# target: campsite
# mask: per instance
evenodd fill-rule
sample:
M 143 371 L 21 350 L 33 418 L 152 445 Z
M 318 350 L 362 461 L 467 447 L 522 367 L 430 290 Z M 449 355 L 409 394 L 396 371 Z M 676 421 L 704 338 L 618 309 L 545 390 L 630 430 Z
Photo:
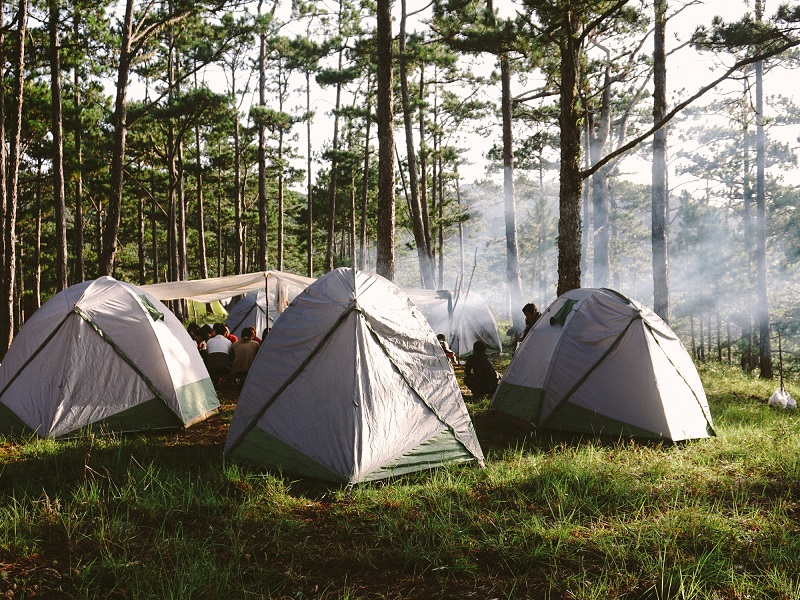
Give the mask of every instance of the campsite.
M 276 322 L 274 349 L 265 346 L 256 359 L 292 374 L 292 382 L 253 397 L 272 399 L 262 409 L 244 397 L 275 379 L 260 372 L 240 388 L 228 384 L 218 387 L 219 411 L 182 429 L 126 433 L 90 428 L 61 440 L 29 434 L 0 437 L 0 593 L 10 598 L 775 598 L 800 597 L 800 576 L 794 562 L 800 548 L 797 447 L 800 437 L 797 412 L 767 405 L 773 384 L 720 363 L 701 363 L 698 370 L 713 419 L 713 436 L 700 431 L 677 443 L 614 431 L 609 435 L 566 427 L 525 429 L 490 406 L 490 397 L 473 398 L 463 384 L 463 364 L 452 372 L 423 317 L 391 318 L 411 308 L 402 292 L 368 276 L 340 268 L 305 289 Z M 394 473 L 359 466 L 363 478 L 319 477 L 320 471 L 295 474 L 312 461 L 260 464 L 252 458 L 265 449 L 284 458 L 286 444 L 314 449 L 332 418 L 337 430 L 373 422 L 356 439 L 369 438 L 380 410 L 347 426 L 345 404 L 313 425 L 315 398 L 327 396 L 333 380 L 314 385 L 288 358 L 284 365 L 275 357 L 289 353 L 294 342 L 282 350 L 281 330 L 296 331 L 307 310 L 330 313 L 316 324 L 319 334 L 303 334 L 314 354 L 327 345 L 343 358 L 347 346 L 360 360 L 342 370 L 358 370 L 358 362 L 403 375 L 404 354 L 387 346 L 404 335 L 393 328 L 419 318 L 408 340 L 426 340 L 419 352 L 457 388 L 458 400 L 434 400 L 417 372 L 400 377 L 411 392 L 388 390 L 398 407 L 402 396 L 427 398 L 433 412 L 450 411 L 453 425 L 432 431 L 436 457 L 453 455 L 436 431 L 474 433 L 476 456 L 418 467 L 420 453 L 410 452 Z M 261 430 L 239 425 L 237 431 L 262 431 L 239 454 L 226 452 L 240 405 L 244 414 L 258 413 L 276 435 L 293 427 L 306 432 L 277 445 Z M 404 426 L 399 413 L 389 419 L 396 429 L 379 434 L 399 446 L 428 419 L 422 406 Z M 564 299 L 550 307 L 568 325 L 595 305 Z M 513 357 L 507 352 L 492 355 L 501 374 L 524 358 L 525 341 Z M 284 391 L 291 396 L 280 413 L 268 412 Z M 374 387 L 356 406 L 388 396 Z M 393 367 L 376 367 L 382 355 L 392 358 Z M 355 381 L 381 381 L 375 373 Z M 383 450 L 374 440 L 364 447 Z M 348 309 L 347 294 L 358 303 Z M 379 385 L 398 384 L 394 377 Z

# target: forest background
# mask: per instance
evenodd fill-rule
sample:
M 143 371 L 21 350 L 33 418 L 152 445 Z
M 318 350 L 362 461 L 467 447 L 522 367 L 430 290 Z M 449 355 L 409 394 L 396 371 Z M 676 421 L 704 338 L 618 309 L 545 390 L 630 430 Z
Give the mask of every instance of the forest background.
M 500 321 L 519 324 L 523 302 L 546 306 L 566 286 L 611 287 L 656 308 L 700 358 L 717 358 L 772 376 L 773 339 L 780 332 L 782 368 L 797 371 L 800 321 L 798 270 L 798 110 L 794 103 L 798 6 L 713 2 L 555 0 L 551 2 L 264 1 L 21 1 L 0 3 L 2 142 L 3 256 L 0 349 L 44 300 L 70 284 L 105 274 L 139 284 L 275 269 L 316 277 L 339 265 L 386 273 L 401 287 L 469 289 L 483 295 Z M 661 176 L 655 176 L 652 131 L 662 116 L 667 161 Z M 393 14 L 391 61 L 381 61 L 381 15 Z M 653 176 L 665 183 L 660 224 L 655 214 Z M 658 89 L 660 30 L 667 85 Z M 387 174 L 385 124 L 387 117 L 393 137 Z M 389 241 L 390 269 L 381 260 L 381 242 Z M 577 209 L 567 230 L 564 207 Z M 390 195 L 391 220 L 380 218 Z M 659 235 L 668 251 L 658 258 Z

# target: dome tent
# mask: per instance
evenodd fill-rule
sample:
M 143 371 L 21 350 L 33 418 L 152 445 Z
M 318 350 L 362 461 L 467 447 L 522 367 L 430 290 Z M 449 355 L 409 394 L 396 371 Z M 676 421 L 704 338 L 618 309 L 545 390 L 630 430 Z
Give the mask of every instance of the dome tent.
M 225 322 L 231 333 L 241 340 L 242 330 L 248 327 L 253 327 L 257 336 L 261 337 L 267 327 L 271 328 L 274 320 L 278 315 L 277 309 L 274 301 L 274 297 L 270 297 L 269 307 L 267 303 L 267 293 L 263 290 L 257 290 L 246 293 L 230 304 L 228 316 Z
M 547 308 L 517 350 L 491 402 L 491 408 L 535 427 L 546 427 L 571 431 L 662 439 L 674 441 L 715 436 L 706 396 L 694 364 L 678 338 L 665 322 L 649 309 L 615 291 L 607 289 L 576 289 L 562 295 Z
M 383 278 L 343 267 L 326 274 L 301 293 L 283 313 L 260 350 L 246 380 L 235 411 L 225 447 L 226 454 L 288 473 L 350 484 L 458 462 L 485 462 L 457 383 L 432 329 L 404 292 Z
M 187 427 L 215 412 L 219 403 L 206 369 L 194 343 L 177 318 L 159 301 L 135 286 L 108 276 L 74 285 L 50 298 L 24 325 L 13 341 L 0 366 L 0 434 L 35 432 L 42 437 L 63 437 L 76 434 L 81 429 L 124 432 L 151 429 Z

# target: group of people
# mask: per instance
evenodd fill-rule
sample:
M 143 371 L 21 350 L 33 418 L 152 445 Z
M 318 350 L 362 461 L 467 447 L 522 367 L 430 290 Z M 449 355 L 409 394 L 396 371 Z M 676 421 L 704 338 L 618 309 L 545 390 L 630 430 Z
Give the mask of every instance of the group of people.
M 466 360 L 464 366 L 464 383 L 475 398 L 494 394 L 498 386 L 500 377 L 496 370 L 492 361 L 486 353 L 487 347 L 483 340 L 478 340 L 473 343 L 472 353 Z M 525 328 L 523 332 L 515 342 L 515 347 L 524 339 L 541 315 L 534 303 L 527 303 L 522 309 L 525 319 Z M 445 353 L 453 366 L 455 363 L 455 355 L 449 347 L 443 333 L 436 336 Z
M 217 385 L 226 379 L 240 385 L 244 380 L 253 362 L 261 344 L 261 340 L 253 327 L 247 327 L 242 330 L 240 339 L 229 331 L 228 326 L 223 323 L 207 324 L 201 326 L 196 323 L 190 323 L 187 328 L 190 335 L 196 342 L 198 350 L 203 358 L 213 382 Z

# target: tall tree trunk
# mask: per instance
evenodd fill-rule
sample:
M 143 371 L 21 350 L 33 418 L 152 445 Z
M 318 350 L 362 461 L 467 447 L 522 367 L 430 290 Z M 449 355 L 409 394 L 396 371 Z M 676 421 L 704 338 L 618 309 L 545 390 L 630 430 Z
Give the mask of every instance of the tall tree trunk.
M 411 214 L 414 235 L 423 287 L 427 289 L 433 289 L 435 285 L 430 249 L 425 236 L 425 229 L 419 193 L 419 177 L 414 144 L 408 78 L 408 62 L 406 42 L 406 0 L 401 0 L 401 13 L 399 39 L 399 69 L 401 88 L 401 94 L 405 133 L 408 166 Z
M 51 127 L 53 152 L 52 164 L 54 206 L 56 233 L 56 292 L 67 288 L 67 262 L 68 258 L 67 237 L 64 163 L 63 118 L 60 41 L 58 28 L 61 22 L 60 5 L 59 0 L 48 0 L 49 10 L 49 24 L 51 87 Z
M 377 251 L 376 272 L 390 280 L 394 279 L 395 265 L 394 254 L 395 232 L 394 162 L 393 108 L 392 37 L 392 0 L 377 0 L 377 117 L 379 152 Z
M 370 82 L 368 82 L 366 113 L 365 123 L 364 154 L 362 174 L 361 201 L 361 213 L 359 239 L 359 249 L 358 268 L 364 271 L 367 267 L 367 227 L 369 187 L 370 147 L 370 131 L 372 119 L 371 111 L 372 109 L 370 95 Z
M 749 284 L 746 288 L 744 307 L 742 313 L 741 354 L 741 368 L 749 373 L 753 368 L 752 354 L 753 350 L 753 322 L 755 302 L 753 300 L 753 290 L 756 286 L 756 278 L 754 277 L 753 262 L 754 253 L 753 248 L 754 230 L 752 212 L 753 199 L 752 195 L 750 149 L 751 142 L 748 122 L 745 118 L 742 135 L 743 139 L 743 216 L 744 244 L 746 259 L 746 272 Z M 744 81 L 744 96 L 749 97 L 748 82 Z
M 669 282 L 668 273 L 668 249 L 667 214 L 668 196 L 667 173 L 667 127 L 662 127 L 654 133 L 653 142 L 651 235 L 654 290 L 654 310 L 667 324 L 670 320 Z M 666 23 L 667 0 L 656 0 L 654 4 L 655 18 L 654 47 L 654 100 L 653 113 L 654 123 L 660 122 L 666 114 L 667 107 L 665 37 Z
M 200 127 L 198 122 L 194 126 L 196 154 L 196 209 L 198 241 L 197 258 L 200 270 L 200 276 L 203 280 L 208 277 L 207 249 L 205 239 L 204 194 L 204 189 L 203 170 L 201 156 L 201 146 Z
M 581 135 L 581 116 L 577 94 L 579 67 L 580 43 L 576 30 L 577 26 L 576 17 L 571 11 L 565 11 L 562 34 L 560 41 L 560 70 L 561 74 L 559 120 L 560 130 L 560 174 L 558 240 L 558 277 L 557 292 L 559 296 L 573 289 L 580 288 L 581 282 L 580 262 L 581 258 L 581 217 L 580 212 L 582 180 L 580 171 Z
M 73 176 L 75 183 L 75 210 L 73 231 L 74 237 L 74 267 L 73 278 L 75 282 L 83 282 L 85 277 L 84 242 L 83 183 L 82 172 L 83 165 L 82 160 L 82 101 L 80 93 L 80 79 L 78 66 L 73 72 L 74 80 L 74 90 L 75 126 L 73 135 L 75 147 L 75 172 Z M 75 14 L 75 28 L 76 40 L 79 30 L 79 13 Z
M 41 164 L 41 159 L 37 163 L 36 209 L 36 214 L 34 259 L 36 265 L 34 273 L 33 300 L 31 307 L 34 310 L 39 308 L 41 304 L 41 280 L 42 270 L 41 266 L 42 262 L 41 258 L 42 254 L 41 249 L 42 225 L 42 196 L 41 183 L 42 179 Z
M 501 72 L 503 160 L 504 168 L 504 205 L 506 241 L 506 283 L 512 318 L 515 327 L 520 328 L 524 325 L 521 313 L 522 301 L 517 239 L 516 212 L 514 186 L 514 164 L 512 122 L 513 107 L 511 93 L 511 72 L 508 52 L 500 55 Z
M 278 170 L 277 211 L 277 271 L 284 271 L 284 247 L 285 203 L 284 149 L 284 138 L 285 134 L 283 126 L 281 125 L 278 132 L 278 157 L 277 166 Z M 284 94 L 282 90 L 282 67 L 279 67 L 278 82 L 279 111 L 283 113 L 284 103 Z
M 8 159 L 6 139 L 6 85 L 0 85 L 0 222 L 4 224 L 7 208 L 8 194 L 7 169 Z M 6 30 L 3 18 L 5 6 L 4 0 L 0 0 L 0 81 L 6 81 L 7 48 L 6 43 Z M 0 265 L 5 265 L 5 254 L 6 250 L 4 241 L 0 241 Z M 0 290 L 4 290 L 6 285 L 5 276 L 5 269 L 0 267 Z M 4 353 L 1 339 L 0 341 L 0 354 Z M 2 331 L 2 324 L 0 324 L 0 331 Z
M 15 325 L 16 256 L 16 244 L 15 240 L 17 213 L 19 169 L 21 157 L 21 140 L 25 67 L 25 42 L 27 35 L 27 17 L 28 5 L 27 0 L 20 0 L 16 19 L 18 26 L 18 41 L 15 55 L 11 62 L 14 80 L 14 96 L 13 100 L 14 114 L 12 115 L 9 145 L 7 189 L 7 197 L 4 219 L 4 259 L 2 285 L 2 301 L 0 305 L 0 361 L 3 358 L 14 337 Z
M 609 225 L 609 168 L 603 167 L 592 175 L 591 188 L 593 231 L 593 287 L 600 288 L 608 286 L 610 266 L 609 255 L 610 238 Z M 606 62 L 599 118 L 589 110 L 589 143 L 590 159 L 593 164 L 603 157 L 611 130 L 611 60 L 610 51 L 606 50 Z
M 419 131 L 419 148 L 420 164 L 419 168 L 420 178 L 420 201 L 422 216 L 424 234 L 429 255 L 432 265 L 434 264 L 435 250 L 431 235 L 431 227 L 428 200 L 427 165 L 427 160 L 428 152 L 426 142 L 425 111 L 425 76 L 424 63 L 420 62 L 419 96 L 420 100 L 418 109 Z
M 234 182 L 235 230 L 236 234 L 235 245 L 235 257 L 234 266 L 235 274 L 242 274 L 244 271 L 244 244 L 243 201 L 242 179 L 241 172 L 242 162 L 239 118 L 237 113 L 235 118 L 234 131 L 234 162 Z
M 765 141 L 763 103 L 763 60 L 755 63 L 756 75 L 756 111 L 757 115 L 756 148 L 757 175 L 756 196 L 756 241 L 757 263 L 757 311 L 756 318 L 759 329 L 759 360 L 760 378 L 770 380 L 773 376 L 771 349 L 767 279 L 766 236 L 766 203 L 765 180 Z M 760 21 L 763 15 L 764 0 L 756 0 L 756 18 Z
M 307 132 L 307 277 L 313 277 L 313 212 L 312 163 L 312 138 L 311 134 L 312 128 L 311 98 L 310 87 L 310 69 L 305 71 L 306 81 L 306 110 L 307 118 L 306 122 Z
M 147 283 L 146 278 L 146 257 L 145 236 L 146 224 L 145 199 L 143 195 L 139 195 L 138 204 L 137 236 L 138 246 L 139 280 L 139 285 L 143 285 Z
M 127 101 L 128 87 L 132 58 L 133 21 L 135 0 L 127 0 L 123 24 L 117 78 L 114 118 L 114 129 L 111 168 L 111 187 L 102 239 L 102 250 L 99 262 L 99 271 L 101 275 L 113 275 L 121 219 L 127 127 Z
M 334 269 L 334 247 L 336 228 L 336 199 L 338 183 L 338 169 L 339 133 L 341 98 L 342 85 L 339 81 L 336 85 L 336 96 L 334 112 L 334 130 L 333 134 L 331 167 L 329 185 L 329 216 L 326 257 L 326 273 Z M 340 48 L 338 67 L 341 73 L 343 66 L 343 54 L 344 50 Z
M 264 272 L 267 268 L 268 260 L 267 194 L 266 189 L 266 136 L 264 123 L 260 121 L 258 127 L 258 148 L 257 152 L 258 164 L 258 212 L 259 216 L 258 229 L 258 254 L 257 259 L 258 269 Z M 266 32 L 262 30 L 259 35 L 259 106 L 266 107 L 266 63 L 267 47 Z M 263 1 L 259 0 L 258 7 L 258 14 L 260 20 Z M 278 270 L 282 269 L 279 263 Z
M 151 205 L 151 242 L 152 248 L 151 252 L 152 258 L 153 283 L 158 283 L 160 278 L 159 267 L 158 244 L 158 235 L 157 222 L 158 208 L 156 200 L 156 195 L 155 172 L 151 168 L 150 173 Z

